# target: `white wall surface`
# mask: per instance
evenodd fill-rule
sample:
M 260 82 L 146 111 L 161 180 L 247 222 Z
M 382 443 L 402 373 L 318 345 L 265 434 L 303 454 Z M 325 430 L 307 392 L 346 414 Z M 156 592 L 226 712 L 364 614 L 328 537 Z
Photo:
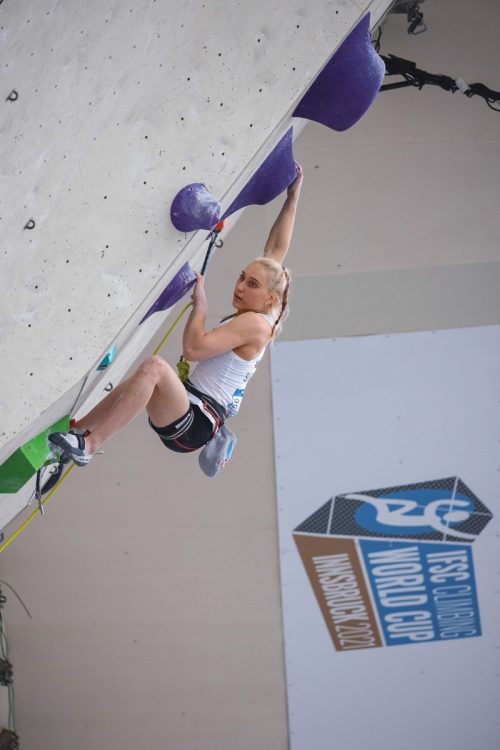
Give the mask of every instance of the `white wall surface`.
M 169 218 L 170 202 L 178 190 L 189 182 L 204 181 L 225 209 L 289 127 L 292 108 L 345 36 L 370 6 L 374 22 L 390 1 L 315 3 L 307 9 L 300 3 L 269 8 L 259 1 L 251 4 L 144 3 L 131 9 L 115 2 L 87 4 L 84 12 L 73 3 L 8 6 L 3 28 L 6 80 L 19 97 L 4 102 L 6 137 L 3 142 L 5 180 L 3 197 L 5 237 L 2 274 L 5 279 L 1 312 L 0 461 L 66 414 L 72 414 L 84 404 L 87 410 L 105 395 L 104 388 L 118 384 L 137 355 L 165 322 L 169 312 L 157 314 L 138 326 L 144 314 L 187 259 L 199 270 L 206 250 L 206 230 L 187 235 L 174 229 Z M 14 496 L 1 498 L 0 528 L 10 521 L 27 503 L 34 489 L 33 479 Z M 103 374 L 95 369 L 113 344 L 119 353 Z
M 115 339 L 122 346 L 172 274 L 199 249 L 205 232 L 189 238 L 175 230 L 169 219 L 169 206 L 176 192 L 187 183 L 202 181 L 226 207 L 280 136 L 279 127 L 288 118 L 294 104 L 371 2 L 352 1 L 273 4 L 259 0 L 251 2 L 138 2 L 132 6 L 114 0 L 56 3 L 46 0 L 36 4 L 22 1 L 2 6 L 4 92 L 17 91 L 17 101 L 3 100 L 4 136 L 2 148 L 4 251 L 2 257 L 2 360 L 11 366 L 2 369 L 0 409 L 1 444 L 14 449 L 13 438 L 93 369 Z M 31 219 L 36 223 L 32 230 L 24 228 Z M 68 410 L 64 403 L 57 418 Z
M 252 383 L 235 427 L 238 437 L 236 453 L 220 478 L 209 482 L 199 472 L 195 458 L 168 455 L 140 418 L 106 446 L 106 454 L 83 471 L 75 470 L 48 505 L 44 520 L 37 518 L 0 557 L 1 576 L 17 587 L 34 615 L 31 623 L 11 595 L 6 610 L 17 689 L 18 728 L 24 748 L 123 750 L 143 745 L 156 750 L 244 750 L 258 746 L 271 750 L 285 750 L 288 736 L 282 640 L 269 373 L 266 359 Z M 426 202 L 419 221 L 392 209 L 406 191 L 406 206 L 417 205 L 440 177 L 441 160 L 420 165 L 429 143 L 453 144 L 453 159 L 477 148 L 478 160 L 468 159 L 467 180 L 479 187 L 483 178 L 483 141 L 498 145 L 500 117 L 479 100 L 427 89 L 384 93 L 354 130 L 338 135 L 309 124 L 295 146 L 295 155 L 305 168 L 306 177 L 290 259 L 295 285 L 291 315 L 283 337 L 296 338 L 499 323 L 499 296 L 494 285 L 500 259 L 483 240 L 497 234 L 498 214 L 485 209 L 478 217 L 474 239 L 455 254 L 449 233 L 460 243 L 462 231 L 470 232 L 468 206 L 476 200 L 453 182 L 443 182 L 442 199 L 457 190 L 461 201 L 443 224 L 434 201 Z M 499 5 L 488 0 L 428 0 L 423 7 L 429 31 L 417 38 L 408 38 L 403 16 L 389 18 L 381 51 L 417 60 L 421 67 L 500 88 L 497 38 Z M 212 324 L 227 312 L 234 277 L 261 248 L 277 204 L 246 211 L 215 257 L 207 282 Z M 177 337 L 162 352 L 169 361 L 175 361 L 181 348 Z M 470 291 L 462 303 L 448 304 L 454 289 Z M 395 179 L 400 158 L 407 162 L 403 185 Z M 343 248 L 355 231 L 357 242 L 349 244 L 357 262 Z M 426 225 L 433 242 L 429 249 L 421 240 Z M 304 382 L 304 397 L 311 399 L 311 381 Z M 438 293 L 441 287 L 448 291 L 445 305 Z M 372 151 L 369 173 L 366 167 L 367 148 Z M 383 211 L 371 210 L 376 198 Z M 312 379 L 319 365 L 311 362 Z
M 439 331 L 280 342 L 272 350 L 272 380 L 282 592 L 291 750 L 331 750 L 333 736 L 339 747 L 362 750 L 369 744 L 375 750 L 430 747 L 493 750 L 498 747 L 498 704 L 500 700 L 498 615 L 500 608 L 498 544 L 500 501 L 498 446 L 500 442 L 500 325 Z M 455 496 L 454 485 L 444 490 L 435 480 L 459 476 L 457 509 L 467 507 L 467 524 L 454 524 L 450 516 L 424 515 L 425 492 L 398 494 L 416 505 L 411 510 L 388 502 L 363 520 L 352 510 L 350 493 L 375 494 L 376 488 L 400 488 L 427 482 L 448 511 Z M 302 397 L 304 381 L 309 378 L 311 362 L 322 363 L 317 385 L 322 403 L 314 408 Z M 300 526 L 332 498 L 334 510 L 328 521 L 305 529 Z M 394 547 L 404 546 L 411 564 L 388 563 Z M 450 555 L 459 568 L 436 566 L 436 557 Z M 378 567 L 369 559 L 376 546 L 384 551 Z M 372 636 L 382 634 L 382 643 L 372 647 L 365 627 Z M 473 710 L 474 720 L 457 721 Z M 298 436 L 296 425 L 307 426 Z M 326 601 L 327 614 L 319 608 Z

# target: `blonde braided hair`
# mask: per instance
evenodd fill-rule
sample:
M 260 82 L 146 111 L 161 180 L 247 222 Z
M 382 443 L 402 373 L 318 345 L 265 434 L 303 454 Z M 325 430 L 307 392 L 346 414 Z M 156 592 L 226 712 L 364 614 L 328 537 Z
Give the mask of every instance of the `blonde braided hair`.
M 254 260 L 264 267 L 268 273 L 269 283 L 269 291 L 276 293 L 276 302 L 271 309 L 272 313 L 275 318 L 272 339 L 280 333 L 282 326 L 288 315 L 289 311 L 288 303 L 291 278 L 288 270 L 272 258 L 262 256 Z

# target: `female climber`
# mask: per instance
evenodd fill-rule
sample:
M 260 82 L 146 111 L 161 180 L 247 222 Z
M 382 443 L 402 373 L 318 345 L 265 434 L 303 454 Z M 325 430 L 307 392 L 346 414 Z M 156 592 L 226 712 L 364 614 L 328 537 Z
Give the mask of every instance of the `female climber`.
M 150 425 L 167 448 L 180 453 L 192 452 L 206 445 L 215 435 L 227 417 L 232 416 L 238 411 L 246 386 L 271 339 L 277 334 L 287 314 L 290 276 L 282 264 L 289 249 L 303 177 L 303 169 L 297 164 L 297 176 L 288 188 L 286 200 L 269 234 L 262 257 L 257 258 L 241 272 L 234 289 L 232 303 L 236 311 L 213 330 L 207 331 L 205 327 L 207 308 L 203 277 L 198 275 L 192 297 L 192 309 L 183 334 L 183 358 L 198 363 L 186 383 L 182 383 L 176 371 L 159 356 L 152 356 L 142 363 L 133 375 L 118 386 L 90 412 L 73 423 L 73 429 L 67 433 L 56 432 L 49 435 L 49 445 L 61 453 L 61 459 L 72 459 L 77 466 L 85 466 L 106 441 L 146 408 Z

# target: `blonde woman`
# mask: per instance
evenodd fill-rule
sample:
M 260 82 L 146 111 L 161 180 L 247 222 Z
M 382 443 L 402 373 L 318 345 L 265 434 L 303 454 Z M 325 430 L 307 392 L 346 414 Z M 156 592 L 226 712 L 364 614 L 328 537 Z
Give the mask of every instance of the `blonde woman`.
M 115 389 L 89 413 L 74 423 L 70 433 L 51 433 L 49 443 L 79 466 L 85 466 L 109 438 L 124 427 L 145 408 L 152 428 L 168 449 L 181 453 L 196 451 L 209 442 L 227 418 L 237 413 L 247 385 L 270 342 L 279 330 L 287 314 L 290 276 L 282 264 L 289 249 L 303 177 L 303 169 L 297 163 L 297 177 L 288 188 L 286 200 L 270 232 L 262 257 L 257 258 L 241 272 L 234 288 L 232 304 L 236 311 L 212 330 L 206 331 L 207 304 L 203 277 L 198 275 L 192 297 L 192 309 L 183 334 L 183 355 L 186 360 L 197 363 L 187 383 L 181 382 L 175 370 L 161 356 L 152 356 L 142 363 L 134 374 Z

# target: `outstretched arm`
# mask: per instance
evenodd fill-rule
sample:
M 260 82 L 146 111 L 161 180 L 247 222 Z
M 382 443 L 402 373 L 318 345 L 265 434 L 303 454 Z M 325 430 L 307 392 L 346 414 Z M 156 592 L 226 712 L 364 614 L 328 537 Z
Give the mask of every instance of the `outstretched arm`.
M 296 162 L 297 172 L 297 176 L 288 188 L 286 200 L 279 214 L 270 231 L 268 239 L 265 246 L 264 255 L 273 259 L 282 264 L 288 251 L 294 226 L 297 207 L 303 179 L 303 171 L 300 165 Z

